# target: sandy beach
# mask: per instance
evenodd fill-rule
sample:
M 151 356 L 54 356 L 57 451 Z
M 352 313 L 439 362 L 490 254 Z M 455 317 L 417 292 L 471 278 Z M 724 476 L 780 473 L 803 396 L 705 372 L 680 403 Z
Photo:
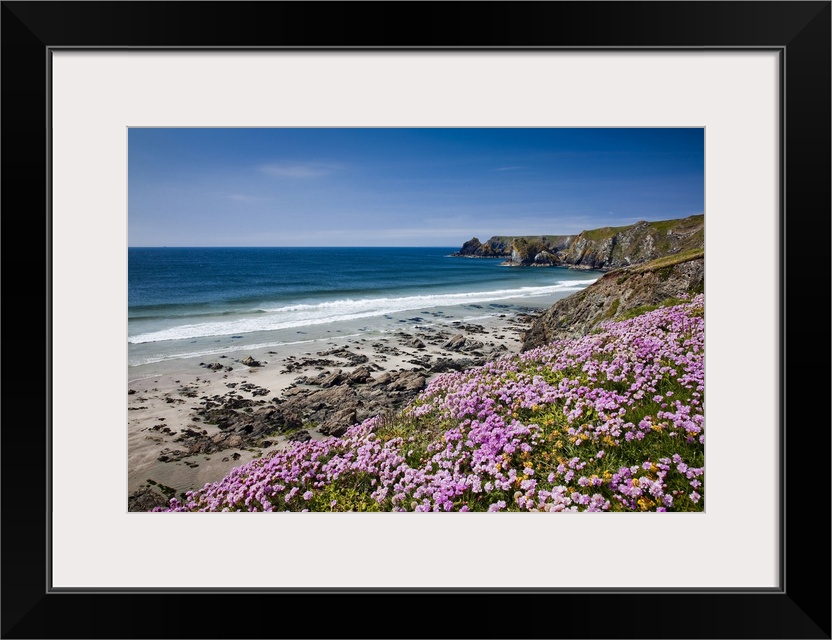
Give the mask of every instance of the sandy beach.
M 389 319 L 389 330 L 361 333 L 346 327 L 329 329 L 313 338 L 267 347 L 241 345 L 239 349 L 228 349 L 217 355 L 172 359 L 133 366 L 128 368 L 128 508 L 132 511 L 146 511 L 182 493 L 221 479 L 232 469 L 295 441 L 338 436 L 348 427 L 368 417 L 403 407 L 433 378 L 444 371 L 471 368 L 506 353 L 519 352 L 521 338 L 536 312 L 532 309 L 482 316 L 474 320 L 425 313 Z

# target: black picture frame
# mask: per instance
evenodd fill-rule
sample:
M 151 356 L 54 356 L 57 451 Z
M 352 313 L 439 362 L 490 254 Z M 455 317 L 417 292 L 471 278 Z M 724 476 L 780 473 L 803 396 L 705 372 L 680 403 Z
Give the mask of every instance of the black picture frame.
M 581 2 L 443 3 L 195 2 L 2 2 L 2 203 L 3 217 L 2 294 L 6 309 L 2 324 L 3 365 L 15 375 L 3 376 L 2 443 L 2 600 L 0 614 L 2 638 L 192 638 L 277 637 L 288 635 L 289 622 L 297 624 L 311 637 L 830 638 L 829 380 L 830 240 L 830 2 Z M 784 82 L 781 98 L 781 300 L 780 391 L 782 538 L 780 588 L 772 590 L 577 591 L 449 590 L 259 592 L 155 590 L 56 592 L 50 588 L 48 552 L 50 460 L 47 453 L 50 423 L 50 229 L 49 76 L 51 51 L 67 47 L 93 49 L 141 47 L 199 49 L 227 48 L 450 49 L 604 48 L 616 50 L 686 48 L 702 50 L 763 49 L 779 51 Z M 450 547 L 447 561 L 463 564 L 469 560 Z M 754 277 L 753 248 L 740 247 L 749 253 L 748 277 Z M 683 552 L 667 568 L 684 571 Z M 799 295 L 810 277 L 812 300 Z M 444 612 L 454 623 L 443 627 Z M 92 500 L 78 510 L 96 508 Z

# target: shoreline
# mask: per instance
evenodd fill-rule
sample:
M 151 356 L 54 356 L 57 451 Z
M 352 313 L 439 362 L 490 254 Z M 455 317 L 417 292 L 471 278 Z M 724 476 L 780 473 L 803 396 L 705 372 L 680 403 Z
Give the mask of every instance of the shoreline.
M 464 255 L 456 253 L 452 253 L 446 257 L 483 260 L 504 260 L 499 266 L 511 267 L 534 268 L 563 268 L 575 271 L 597 271 L 605 273 L 622 267 L 600 267 L 575 264 L 561 263 L 526 263 L 513 261 L 510 254 L 498 256 Z
M 503 355 L 519 352 L 523 335 L 537 315 L 552 303 L 548 300 L 539 307 L 514 306 L 477 316 L 478 305 L 450 315 L 441 314 L 425 322 L 425 311 L 407 318 L 388 317 L 386 331 L 355 332 L 349 327 L 322 329 L 313 338 L 273 345 L 230 345 L 217 354 L 167 359 L 128 367 L 128 502 L 130 511 L 145 511 L 187 491 L 221 479 L 233 469 L 290 444 L 293 439 L 320 439 L 341 433 L 350 425 L 378 413 L 399 410 L 442 371 L 467 369 Z

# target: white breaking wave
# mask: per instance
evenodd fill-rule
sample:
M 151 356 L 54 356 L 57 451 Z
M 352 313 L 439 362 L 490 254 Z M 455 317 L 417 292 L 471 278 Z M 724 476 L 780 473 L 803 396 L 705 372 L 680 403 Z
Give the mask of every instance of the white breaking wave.
M 130 366 L 152 364 L 169 360 L 213 356 L 244 350 L 252 350 L 266 348 L 276 348 L 304 344 L 312 344 L 332 340 L 332 335 L 328 337 L 293 341 L 278 341 L 254 344 L 236 345 L 222 347 L 206 348 L 195 351 L 173 353 L 161 355 L 154 355 L 138 358 L 130 362 Z M 363 334 L 338 334 L 337 339 L 359 337 Z M 159 377 L 157 372 L 145 377 Z
M 587 280 L 561 281 L 549 286 L 429 295 L 388 298 L 346 299 L 314 304 L 300 304 L 274 308 L 263 308 L 258 311 L 265 311 L 254 316 L 225 321 L 218 321 L 183 325 L 162 330 L 139 334 L 128 338 L 128 342 L 134 344 L 172 340 L 180 340 L 214 336 L 223 336 L 307 326 L 379 316 L 440 306 L 450 306 L 479 303 L 488 303 L 515 298 L 528 298 L 580 290 L 593 283 L 595 279 Z

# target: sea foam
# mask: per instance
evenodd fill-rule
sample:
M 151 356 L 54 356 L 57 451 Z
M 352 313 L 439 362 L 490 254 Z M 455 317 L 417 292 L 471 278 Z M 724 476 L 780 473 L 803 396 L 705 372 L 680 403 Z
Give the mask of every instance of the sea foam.
M 530 286 L 517 288 L 429 295 L 352 299 L 348 298 L 311 304 L 296 304 L 273 307 L 264 305 L 252 311 L 251 315 L 235 319 L 186 324 L 161 330 L 142 333 L 129 337 L 128 342 L 134 344 L 172 340 L 180 340 L 216 336 L 224 336 L 308 326 L 380 316 L 406 311 L 412 311 L 437 307 L 496 302 L 502 300 L 530 298 L 580 290 L 593 283 L 595 279 L 580 280 L 563 280 L 547 286 Z

